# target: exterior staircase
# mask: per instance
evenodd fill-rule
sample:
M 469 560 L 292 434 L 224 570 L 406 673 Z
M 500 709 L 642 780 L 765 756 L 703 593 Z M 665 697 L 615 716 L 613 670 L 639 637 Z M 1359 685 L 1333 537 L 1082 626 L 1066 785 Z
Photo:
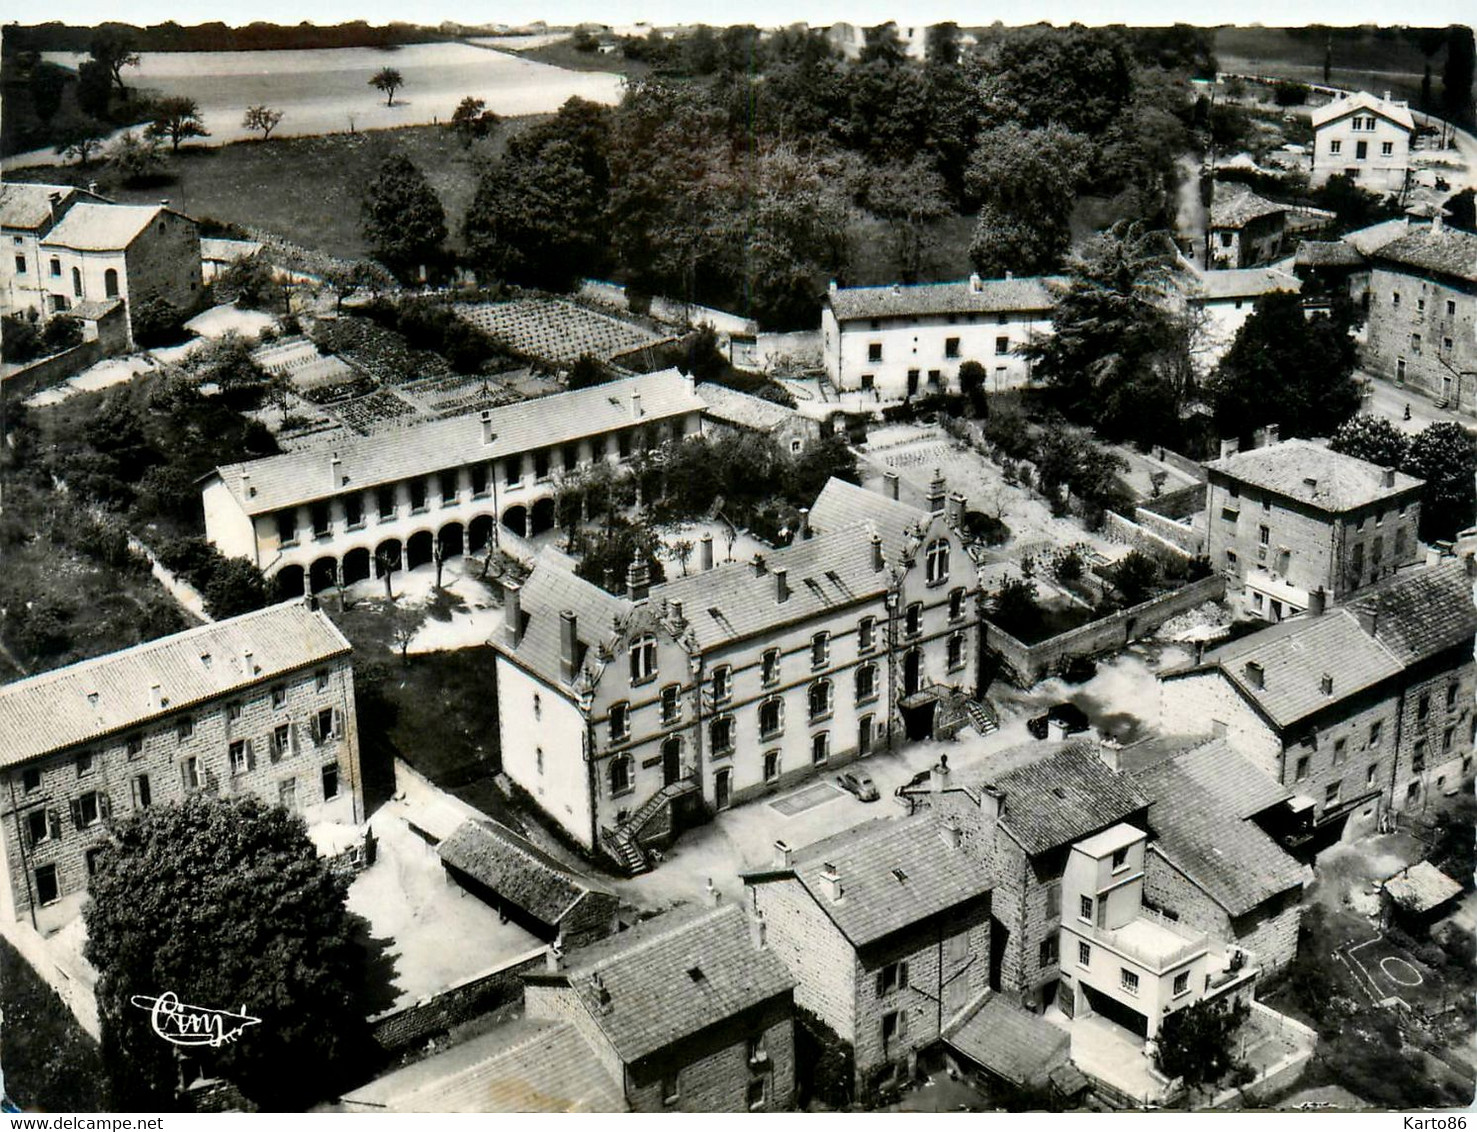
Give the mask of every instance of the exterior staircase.
M 974 699 L 970 699 L 965 702 L 965 710 L 973 727 L 982 737 L 998 730 L 999 725 L 998 718 L 993 709 L 987 703 Z
M 646 800 L 627 821 L 615 830 L 602 830 L 601 839 L 607 854 L 631 876 L 647 871 L 651 866 L 649 855 L 639 842 L 639 834 L 651 820 L 678 798 L 696 792 L 699 788 L 695 777 L 685 776 L 665 786 Z

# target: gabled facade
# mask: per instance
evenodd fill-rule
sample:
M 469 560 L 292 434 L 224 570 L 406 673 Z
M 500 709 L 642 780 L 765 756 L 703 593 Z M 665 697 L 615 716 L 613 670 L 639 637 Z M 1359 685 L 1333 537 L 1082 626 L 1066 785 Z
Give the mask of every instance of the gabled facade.
M 1336 174 L 1347 174 L 1362 188 L 1379 193 L 1398 193 L 1405 188 L 1410 167 L 1410 144 L 1415 126 L 1408 104 L 1361 91 L 1336 100 L 1313 111 L 1312 122 L 1315 134 L 1310 182 L 1316 188 Z

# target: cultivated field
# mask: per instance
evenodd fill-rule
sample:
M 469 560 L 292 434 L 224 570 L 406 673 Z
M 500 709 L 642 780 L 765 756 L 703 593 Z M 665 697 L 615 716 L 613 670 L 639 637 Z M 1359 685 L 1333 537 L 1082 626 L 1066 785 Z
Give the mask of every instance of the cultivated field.
M 458 314 L 517 353 L 556 364 L 571 364 L 587 353 L 603 361 L 658 342 L 663 339 L 640 326 L 560 300 L 536 298 L 496 304 L 460 304 L 455 308 Z

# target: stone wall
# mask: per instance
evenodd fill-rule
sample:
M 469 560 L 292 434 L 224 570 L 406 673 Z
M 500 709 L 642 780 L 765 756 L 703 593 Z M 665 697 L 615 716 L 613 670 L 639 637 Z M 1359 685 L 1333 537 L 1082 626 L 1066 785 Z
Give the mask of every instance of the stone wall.
M 84 342 L 72 349 L 37 360 L 6 375 L 3 384 L 4 393 L 9 397 L 22 399 L 50 386 L 58 384 L 94 364 L 103 357 L 103 348 L 98 340 Z
M 394 1053 L 434 1035 L 444 1033 L 459 1024 L 508 1004 L 521 1001 L 523 996 L 521 974 L 544 969 L 547 947 L 541 947 L 497 968 L 407 1006 L 370 1019 L 373 1040 L 385 1052 Z
M 1124 544 L 1161 562 L 1170 563 L 1183 562 L 1194 554 L 1177 541 L 1173 541 L 1142 524 L 1111 511 L 1104 514 L 1103 535 L 1111 541 Z M 1163 524 L 1169 521 L 1150 516 Z
M 627 1100 L 634 1112 L 680 1111 L 698 1113 L 788 1110 L 793 1105 L 794 1074 L 793 1000 L 786 993 L 685 1039 L 629 1067 Z M 765 1059 L 749 1060 L 750 1041 L 760 1036 Z M 756 1082 L 763 1083 L 763 1099 L 750 1099 L 749 1087 Z M 677 1095 L 669 1104 L 664 1097 L 669 1080 L 676 1083 Z
M 1189 556 L 1198 557 L 1205 554 L 1205 535 L 1185 520 L 1165 517 L 1141 505 L 1135 509 L 1133 518 L 1136 523 L 1151 534 L 1175 546 Z

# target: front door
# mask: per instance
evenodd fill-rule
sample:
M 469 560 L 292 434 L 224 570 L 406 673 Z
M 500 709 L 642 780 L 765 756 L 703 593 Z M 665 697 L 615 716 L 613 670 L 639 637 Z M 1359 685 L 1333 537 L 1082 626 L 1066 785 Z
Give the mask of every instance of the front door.
M 874 716 L 869 714 L 862 717 L 858 725 L 858 754 L 863 757 L 871 752 L 874 727 Z
M 904 695 L 910 695 L 917 693 L 921 688 L 922 664 L 922 652 L 916 648 L 909 651 L 905 656 L 904 679 Z
M 716 772 L 714 794 L 716 810 L 723 810 L 729 807 L 731 799 L 731 769 L 725 768 Z
M 910 369 L 907 373 L 907 397 L 910 399 L 917 394 L 919 386 L 920 371 L 915 369 Z
M 681 739 L 673 737 L 666 740 L 663 744 L 662 751 L 664 784 L 669 785 L 677 781 L 681 774 Z

